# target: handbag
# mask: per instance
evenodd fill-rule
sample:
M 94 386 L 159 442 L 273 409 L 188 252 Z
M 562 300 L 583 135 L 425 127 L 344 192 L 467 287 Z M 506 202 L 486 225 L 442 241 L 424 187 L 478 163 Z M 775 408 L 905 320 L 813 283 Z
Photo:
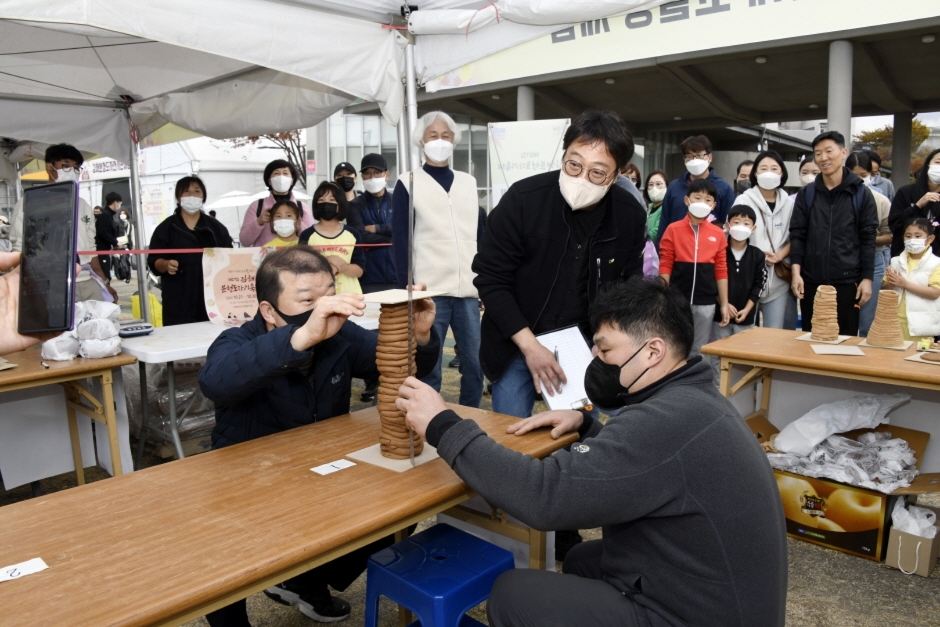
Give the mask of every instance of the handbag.
M 792 282 L 792 264 L 786 261 L 782 260 L 775 264 L 774 265 L 774 274 L 776 276 L 789 284 Z M 772 240 L 772 235 L 766 218 L 764 221 L 766 235 L 767 235 L 769 245 L 774 255 L 777 252 Z

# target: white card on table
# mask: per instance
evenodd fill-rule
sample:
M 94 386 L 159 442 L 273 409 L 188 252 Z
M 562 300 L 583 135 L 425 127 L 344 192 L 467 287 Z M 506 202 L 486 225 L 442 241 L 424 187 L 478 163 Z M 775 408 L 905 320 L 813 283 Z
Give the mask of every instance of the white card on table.
M 837 355 L 860 356 L 864 356 L 865 354 L 858 346 L 852 345 L 849 346 L 837 345 L 814 344 L 811 347 L 817 355 Z
M 33 558 L 33 559 L 17 564 L 0 568 L 0 582 L 12 580 L 47 569 L 48 567 L 44 561 L 40 558 Z
M 326 475 L 356 465 L 355 463 L 345 459 L 341 459 L 311 469 L 312 471 L 322 475 Z

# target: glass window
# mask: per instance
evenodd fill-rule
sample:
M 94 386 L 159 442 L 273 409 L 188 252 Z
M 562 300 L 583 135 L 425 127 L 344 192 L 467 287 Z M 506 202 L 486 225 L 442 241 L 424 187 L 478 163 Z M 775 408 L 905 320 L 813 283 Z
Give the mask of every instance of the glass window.
M 384 117 L 380 117 L 381 133 L 381 144 L 383 148 L 395 148 L 397 145 L 397 129 L 386 121 Z M 403 110 L 403 116 L 406 114 Z
M 345 145 L 345 118 L 341 113 L 337 113 L 329 118 L 329 129 L 330 147 L 341 147 Z
M 328 180 L 333 180 L 332 173 L 335 166 L 341 162 L 346 161 L 345 148 L 341 147 L 330 148 L 330 162 L 327 167 L 322 170 L 322 174 L 328 178 Z M 319 166 L 317 170 L 320 170 Z
M 347 146 L 346 155 L 347 156 L 346 160 L 357 169 L 357 178 L 359 178 L 358 171 L 363 156 L 363 152 L 361 147 L 357 145 L 353 146 L 351 144 Z
M 363 118 L 363 132 L 362 143 L 366 148 L 366 153 L 374 152 L 378 152 L 378 148 L 380 144 L 380 125 L 378 116 L 368 116 Z
M 383 143 L 383 147 L 381 153 L 386 160 L 389 168 L 389 187 L 394 189 L 394 184 L 396 183 L 398 178 L 397 173 L 397 151 L 395 145 L 387 146 Z
M 363 133 L 363 118 L 360 116 L 346 116 L 346 143 L 347 147 L 357 146 L 361 146 Z

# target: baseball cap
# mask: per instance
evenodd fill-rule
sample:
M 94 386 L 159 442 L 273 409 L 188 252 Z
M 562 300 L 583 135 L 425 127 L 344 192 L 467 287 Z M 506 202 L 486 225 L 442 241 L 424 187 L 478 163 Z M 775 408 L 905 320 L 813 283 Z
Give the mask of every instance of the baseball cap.
M 357 172 L 356 168 L 351 164 L 347 162 L 338 163 L 334 169 L 334 179 L 340 171 L 345 170 L 350 172 L 354 174 Z
M 386 159 L 382 155 L 375 153 L 371 153 L 364 156 L 361 162 L 360 173 L 368 168 L 374 168 L 380 171 L 387 171 L 388 167 Z

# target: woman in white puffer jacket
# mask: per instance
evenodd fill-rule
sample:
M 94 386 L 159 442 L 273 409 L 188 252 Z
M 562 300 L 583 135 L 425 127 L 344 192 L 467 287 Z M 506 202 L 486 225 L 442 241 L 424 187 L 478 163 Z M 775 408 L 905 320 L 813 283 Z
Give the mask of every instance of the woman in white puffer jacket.
M 750 176 L 751 188 L 735 200 L 735 205 L 745 205 L 754 209 L 757 219 L 754 232 L 750 238 L 750 243 L 763 251 L 767 258 L 768 278 L 759 302 L 763 327 L 795 329 L 797 320 L 796 300 L 790 290 L 790 265 L 789 260 L 790 240 L 789 229 L 794 203 L 783 187 L 787 180 L 787 171 L 782 157 L 776 151 L 764 151 L 757 156 Z

